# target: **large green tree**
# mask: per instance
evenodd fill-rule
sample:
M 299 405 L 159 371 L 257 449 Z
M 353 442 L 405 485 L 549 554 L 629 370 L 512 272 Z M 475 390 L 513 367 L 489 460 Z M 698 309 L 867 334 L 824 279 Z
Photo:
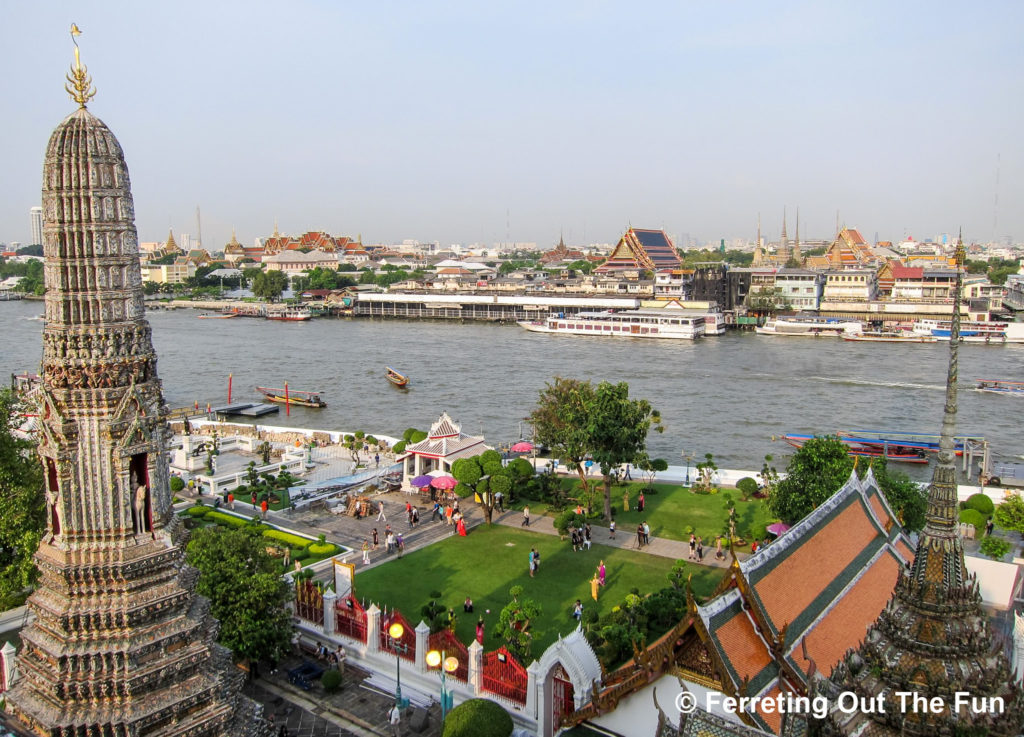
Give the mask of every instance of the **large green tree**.
M 262 271 L 254 277 L 252 284 L 252 289 L 253 293 L 257 298 L 274 301 L 280 297 L 288 285 L 288 278 L 281 270 L 273 270 L 269 271 Z
M 584 497 L 587 501 L 588 511 L 591 505 L 590 485 L 584 464 L 591 447 L 591 441 L 588 431 L 588 423 L 590 408 L 594 398 L 594 389 L 589 381 L 556 377 L 553 383 L 548 383 L 541 392 L 537 405 L 528 418 L 535 432 L 535 440 L 550 449 L 553 455 L 572 467 L 579 477 Z
M 291 596 L 291 590 L 279 574 L 280 563 L 268 553 L 265 539 L 254 529 L 229 530 L 215 527 L 196 530 L 187 548 L 187 562 L 201 572 L 196 589 L 198 593 L 210 599 L 212 613 L 220 622 L 220 642 L 238 657 L 250 661 L 262 659 L 277 661 L 285 654 L 290 644 L 292 629 L 290 614 L 285 606 Z
M 452 466 L 452 475 L 459 483 L 455 489 L 456 493 L 463 498 L 472 495 L 478 496 L 480 505 L 484 512 L 486 523 L 491 525 L 496 493 L 501 492 L 507 501 L 512 487 L 512 471 L 503 465 L 501 454 L 494 450 L 488 450 L 477 456 L 457 460 Z
M 521 585 L 512 586 L 509 592 L 511 599 L 499 614 L 499 621 L 495 628 L 495 635 L 503 639 L 508 650 L 522 663 L 529 662 L 534 637 L 541 634 L 531 628 L 542 612 L 542 606 L 533 600 L 523 596 L 524 589 Z
M 36 574 L 33 556 L 38 548 L 45 526 L 45 503 L 42 468 L 32 442 L 15 434 L 21 415 L 25 410 L 10 389 L 1 389 L 0 394 L 0 599 L 24 589 L 33 582 Z
M 848 479 L 854 467 L 854 459 L 849 456 L 847 447 L 836 435 L 811 438 L 792 457 L 787 468 L 786 477 L 770 487 L 767 503 L 771 512 L 788 524 L 796 523 L 837 492 Z M 871 468 L 880 489 L 905 528 L 915 530 L 923 527 L 927 503 L 926 493 L 903 473 L 890 471 L 885 460 L 880 458 L 860 465 L 857 472 L 862 476 Z
M 629 385 L 624 381 L 614 385 L 608 382 L 601 382 L 596 389 L 589 408 L 586 427 L 592 457 L 599 467 L 603 476 L 604 496 L 604 519 L 611 519 L 611 491 L 614 471 L 623 464 L 636 464 L 638 460 L 646 461 L 647 457 L 645 450 L 647 435 L 652 428 L 659 432 L 663 431 L 660 414 L 645 399 L 629 399 Z

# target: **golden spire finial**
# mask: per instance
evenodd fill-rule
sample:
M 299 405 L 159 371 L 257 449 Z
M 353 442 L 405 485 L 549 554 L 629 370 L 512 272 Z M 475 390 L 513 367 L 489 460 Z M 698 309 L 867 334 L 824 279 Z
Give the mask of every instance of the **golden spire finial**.
M 70 74 L 65 76 L 70 85 L 65 85 L 65 89 L 82 108 L 86 108 L 86 103 L 95 96 L 96 90 L 92 85 L 92 81 L 87 72 L 87 68 L 81 65 L 79 48 L 76 37 L 82 33 L 74 22 L 71 26 L 70 32 L 75 48 L 75 62 Z

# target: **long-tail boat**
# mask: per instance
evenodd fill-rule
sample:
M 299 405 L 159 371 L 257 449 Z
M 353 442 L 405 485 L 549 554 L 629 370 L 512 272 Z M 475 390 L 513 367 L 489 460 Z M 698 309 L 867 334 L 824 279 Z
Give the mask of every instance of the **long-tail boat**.
M 394 369 L 390 367 L 386 367 L 386 377 L 388 381 L 397 386 L 402 387 L 408 386 L 409 378 Z
M 260 387 L 256 387 L 258 391 L 262 393 L 266 400 L 279 403 L 286 403 L 294 405 L 316 408 L 323 408 L 328 405 L 320 396 L 320 392 L 312 392 L 289 389 L 283 389 Z
M 1024 382 L 1018 382 L 1003 380 L 980 380 L 976 388 L 980 391 L 1018 396 L 1024 396 Z
M 863 457 L 883 457 L 890 461 L 921 464 L 928 463 L 928 458 L 922 449 L 894 445 L 882 446 L 855 442 L 841 436 L 839 438 L 847 447 L 848 455 Z M 781 438 L 794 447 L 799 448 L 815 436 L 807 434 L 800 434 L 790 433 Z

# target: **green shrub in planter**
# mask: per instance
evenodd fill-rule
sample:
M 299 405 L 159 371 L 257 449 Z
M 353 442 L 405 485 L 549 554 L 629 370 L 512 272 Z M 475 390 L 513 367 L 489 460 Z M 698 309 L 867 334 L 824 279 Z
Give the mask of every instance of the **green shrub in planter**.
M 292 560 L 302 560 L 307 559 L 310 555 L 306 548 L 295 548 L 291 550 L 291 556 Z
M 170 489 L 174 494 L 183 490 L 185 486 L 185 482 L 181 477 L 177 476 L 172 476 L 170 479 Z
M 975 509 L 964 509 L 959 514 L 960 522 L 972 525 L 974 526 L 976 531 L 981 531 L 985 528 L 986 519 L 985 515 Z
M 442 737 L 509 737 L 513 730 L 513 722 L 511 716 L 496 702 L 486 699 L 469 699 L 448 712 L 445 720 Z
M 215 522 L 216 524 L 236 529 L 243 528 L 249 524 L 248 520 L 218 511 L 210 510 L 204 517 L 206 520 Z
M 747 499 L 753 496 L 758 490 L 758 485 L 756 480 L 750 477 L 743 477 L 736 484 L 736 489 L 740 492 L 743 499 Z
M 333 555 L 339 550 L 338 546 L 331 543 L 313 543 L 306 548 L 311 556 L 322 556 Z
M 332 669 L 325 671 L 321 677 L 321 684 L 326 693 L 334 693 L 340 689 L 342 682 L 342 674 L 336 669 Z
M 993 501 L 986 495 L 982 493 L 977 493 L 970 496 L 966 501 L 965 508 L 970 509 L 974 509 L 986 517 L 991 516 L 994 512 L 995 506 Z
M 204 517 L 213 510 L 209 507 L 202 505 L 196 505 L 185 510 L 184 509 L 184 514 L 194 518 Z
M 990 536 L 982 538 L 980 545 L 980 551 L 985 555 L 995 560 L 1001 560 L 1006 554 L 1010 550 L 1011 546 L 1009 542 L 1001 538 Z

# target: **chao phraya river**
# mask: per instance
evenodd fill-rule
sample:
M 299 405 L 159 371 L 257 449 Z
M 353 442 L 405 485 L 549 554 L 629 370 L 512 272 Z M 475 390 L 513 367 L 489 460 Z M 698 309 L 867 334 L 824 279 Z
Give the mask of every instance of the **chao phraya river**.
M 445 409 L 471 434 L 483 433 L 491 445 L 518 439 L 539 392 L 555 376 L 629 383 L 631 396 L 646 398 L 662 413 L 666 432 L 649 436 L 651 454 L 681 466 L 683 449 L 700 459 L 711 451 L 720 467 L 757 469 L 768 452 L 782 469 L 792 448 L 770 437 L 792 432 L 824 434 L 843 429 L 880 429 L 939 433 L 949 345 L 845 342 L 837 338 L 790 338 L 734 332 L 693 342 L 559 336 L 530 333 L 516 326 L 475 323 L 355 319 L 317 319 L 304 323 L 284 323 L 251 318 L 200 321 L 197 310 L 149 312 L 165 397 L 171 408 L 226 401 L 228 374 L 233 373 L 233 401 L 259 401 L 256 385 L 321 391 L 329 406 L 321 410 L 293 407 L 290 419 L 282 412 L 261 418 L 260 423 L 400 435 L 408 426 L 424 429 Z M 958 433 L 986 436 L 996 456 L 1003 459 L 1024 453 L 1019 420 L 1023 399 L 973 391 L 977 379 L 1024 380 L 1024 345 L 990 346 L 969 344 L 961 347 Z M 41 356 L 42 302 L 0 302 L 0 372 L 37 371 Z M 404 390 L 388 384 L 383 373 L 387 364 L 410 376 L 412 385 Z M 927 470 L 911 466 L 914 477 L 926 478 Z

